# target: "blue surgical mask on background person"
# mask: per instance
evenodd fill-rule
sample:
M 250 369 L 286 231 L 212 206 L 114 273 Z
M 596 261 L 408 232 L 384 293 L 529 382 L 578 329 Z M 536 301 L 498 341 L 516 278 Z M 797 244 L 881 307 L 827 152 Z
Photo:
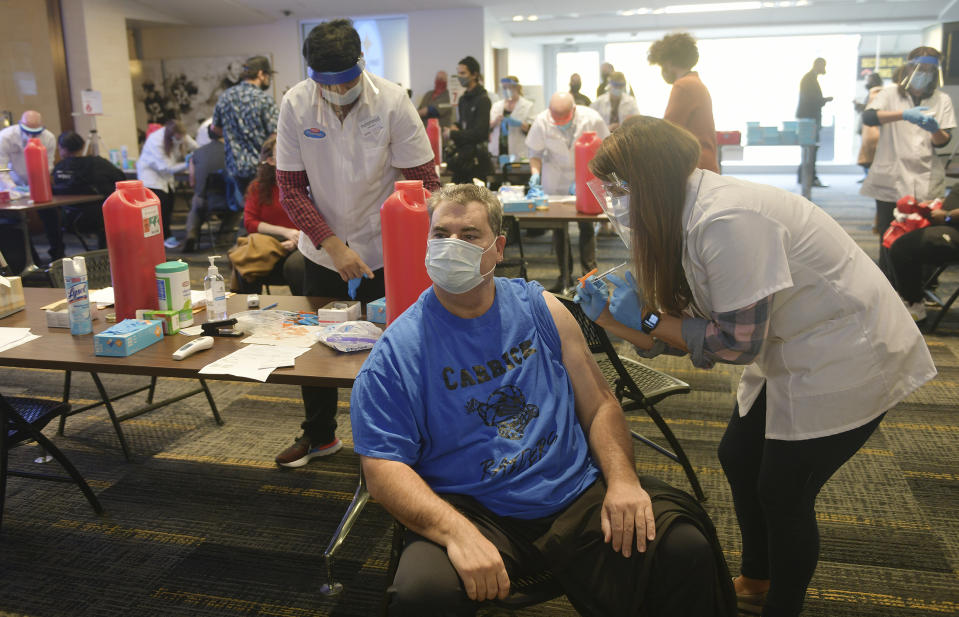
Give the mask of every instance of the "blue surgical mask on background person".
M 465 88 L 469 86 L 470 78 L 457 75 L 457 78 L 461 86 Z
M 485 277 L 495 270 L 495 266 L 489 272 L 480 273 L 481 260 L 484 254 L 495 245 L 495 240 L 485 249 L 457 238 L 437 238 L 428 240 L 425 263 L 427 272 L 434 284 L 451 294 L 461 294 L 473 289 L 482 283 Z
M 933 82 L 933 74 L 926 72 L 918 72 L 912 77 L 909 88 L 917 92 L 924 91 Z

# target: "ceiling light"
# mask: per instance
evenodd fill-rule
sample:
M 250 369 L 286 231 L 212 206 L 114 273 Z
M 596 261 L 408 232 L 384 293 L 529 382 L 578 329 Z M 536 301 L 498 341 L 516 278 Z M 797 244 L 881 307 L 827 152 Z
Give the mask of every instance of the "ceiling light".
M 779 7 L 783 8 L 787 8 L 792 6 L 794 4 L 789 0 L 783 0 L 778 3 Z
M 664 7 L 663 12 L 669 14 L 692 13 L 748 10 L 753 10 L 762 8 L 762 2 L 759 0 L 751 0 L 749 1 L 696 4 L 676 5 Z
M 641 8 L 635 9 L 635 14 L 640 15 L 644 15 L 649 14 L 653 12 L 652 9 L 643 7 L 645 8 Z
M 537 15 L 531 15 L 527 16 L 527 21 L 536 21 L 539 19 Z
M 520 15 L 514 15 L 511 21 L 518 22 L 524 21 L 524 16 Z
M 619 10 L 618 9 L 617 14 L 621 16 L 631 16 L 635 14 L 635 11 L 631 9 L 627 10 Z
M 808 0 L 798 0 L 795 2 L 795 6 L 799 7 L 808 6 L 811 4 Z
M 763 7 L 766 8 L 772 8 L 776 6 L 775 2 L 770 1 L 767 1 L 763 2 Z
M 666 8 L 657 8 L 652 11 L 652 14 L 657 15 L 662 14 L 666 12 Z

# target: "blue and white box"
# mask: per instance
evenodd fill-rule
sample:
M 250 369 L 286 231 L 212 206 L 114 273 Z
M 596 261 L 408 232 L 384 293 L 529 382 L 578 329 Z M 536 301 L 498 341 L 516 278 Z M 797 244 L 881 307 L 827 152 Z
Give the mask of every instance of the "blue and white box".
M 110 356 L 121 357 L 131 355 L 163 339 L 163 322 L 159 320 L 148 320 L 126 319 L 99 333 L 94 336 L 94 350 L 96 356 Z
M 387 320 L 386 315 L 386 302 L 385 297 L 369 302 L 367 305 L 366 314 L 367 312 L 367 321 L 378 323 L 385 324 Z

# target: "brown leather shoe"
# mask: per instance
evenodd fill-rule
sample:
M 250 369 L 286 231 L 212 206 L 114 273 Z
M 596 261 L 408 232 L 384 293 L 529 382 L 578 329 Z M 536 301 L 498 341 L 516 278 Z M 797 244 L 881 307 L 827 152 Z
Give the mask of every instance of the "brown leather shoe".
M 336 438 L 331 442 L 324 445 L 318 446 L 311 444 L 309 437 L 304 435 L 295 440 L 292 445 L 276 456 L 275 461 L 279 466 L 293 468 L 304 466 L 313 458 L 331 455 L 339 451 L 343 445 L 340 439 Z

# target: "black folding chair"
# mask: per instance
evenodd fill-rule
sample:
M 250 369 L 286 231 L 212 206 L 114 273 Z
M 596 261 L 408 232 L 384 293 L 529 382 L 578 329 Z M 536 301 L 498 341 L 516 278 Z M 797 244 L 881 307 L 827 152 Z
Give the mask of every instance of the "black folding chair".
M 959 288 L 956 289 L 951 296 L 944 300 L 937 294 L 936 289 L 940 275 L 948 268 L 955 265 L 959 265 L 959 261 L 950 261 L 936 267 L 935 272 L 926 281 L 923 286 L 924 296 L 941 308 L 930 323 L 929 321 L 925 329 L 925 333 L 933 333 L 939 324 L 956 300 L 959 299 Z
M 501 277 L 527 279 L 527 267 L 518 220 L 510 215 L 504 215 L 502 221 L 502 232 L 506 239 L 506 247 L 503 261 L 496 265 L 495 275 Z
M 11 476 L 76 483 L 96 513 L 102 515 L 104 511 L 99 501 L 82 476 L 61 450 L 54 445 L 42 432 L 43 428 L 56 417 L 68 412 L 70 408 L 68 403 L 28 398 L 6 397 L 0 396 L 0 427 L 3 431 L 0 441 L 0 524 L 2 524 L 7 477 Z M 70 477 L 8 469 L 8 455 L 11 448 L 34 440 L 51 456 L 58 461 Z
M 665 420 L 654 405 L 671 395 L 690 392 L 690 386 L 685 382 L 629 358 L 621 357 L 616 351 L 603 328 L 591 320 L 577 303 L 568 297 L 556 295 L 557 299 L 571 312 L 579 325 L 589 348 L 596 358 L 600 369 L 625 411 L 641 409 L 651 418 L 669 444 L 671 451 L 634 430 L 630 431 L 634 438 L 681 465 L 697 499 L 703 502 L 706 498 L 697 476 L 684 450 Z

